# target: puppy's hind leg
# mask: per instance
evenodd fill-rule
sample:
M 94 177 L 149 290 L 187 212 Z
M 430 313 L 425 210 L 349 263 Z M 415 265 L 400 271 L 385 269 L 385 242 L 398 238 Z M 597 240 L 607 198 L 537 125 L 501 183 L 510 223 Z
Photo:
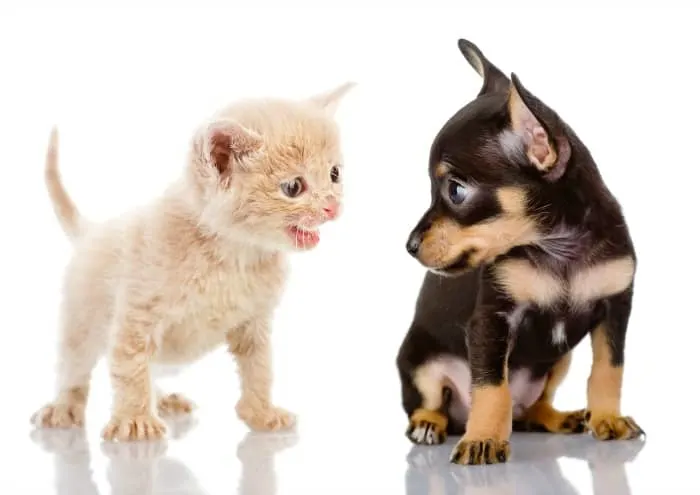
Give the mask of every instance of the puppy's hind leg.
M 569 411 L 559 411 L 552 406 L 556 390 L 563 381 L 569 369 L 571 362 L 571 351 L 556 362 L 548 374 L 544 390 L 536 402 L 519 417 L 513 420 L 513 431 L 559 433 L 582 433 L 588 430 L 585 421 L 585 410 Z
M 403 382 L 404 406 L 409 414 L 409 425 L 406 431 L 407 438 L 414 443 L 419 444 L 434 445 L 443 443 L 446 439 L 449 420 L 448 409 L 452 396 L 452 392 L 441 377 L 431 372 L 430 363 L 418 368 L 412 376 L 400 376 Z
M 54 401 L 44 406 L 32 415 L 31 422 L 35 425 L 40 427 L 59 428 L 80 427 L 84 426 L 85 412 L 89 390 L 91 373 L 104 350 L 105 342 L 91 327 L 94 322 L 86 320 L 80 321 L 80 314 L 70 314 L 66 312 L 63 318 L 58 353 L 57 380 L 57 393 Z

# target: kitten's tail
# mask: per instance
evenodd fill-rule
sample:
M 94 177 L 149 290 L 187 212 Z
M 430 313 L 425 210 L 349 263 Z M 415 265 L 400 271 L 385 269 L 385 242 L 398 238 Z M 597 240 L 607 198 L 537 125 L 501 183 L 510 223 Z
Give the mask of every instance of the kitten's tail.
M 45 171 L 45 180 L 49 195 L 52 201 L 55 214 L 66 234 L 72 239 L 76 238 L 81 234 L 82 230 L 83 220 L 75 205 L 63 186 L 58 168 L 58 132 L 55 126 L 51 132 L 46 158 Z

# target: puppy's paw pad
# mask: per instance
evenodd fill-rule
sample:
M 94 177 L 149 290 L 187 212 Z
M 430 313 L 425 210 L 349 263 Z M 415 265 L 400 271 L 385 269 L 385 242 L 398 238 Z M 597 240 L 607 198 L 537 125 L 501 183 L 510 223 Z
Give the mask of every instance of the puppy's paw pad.
M 585 417 L 586 409 L 566 413 L 564 418 L 559 428 L 561 433 L 583 433 L 589 431 Z
M 510 457 L 510 445 L 508 441 L 502 441 L 494 439 L 476 440 L 469 440 L 462 438 L 453 449 L 450 458 L 450 462 L 463 465 L 475 465 L 505 463 Z
M 102 431 L 102 437 L 108 441 L 119 441 L 123 442 L 128 441 L 155 440 L 161 439 L 165 436 L 166 430 L 166 425 L 158 418 L 152 415 L 127 418 L 112 418 Z
M 585 416 L 587 425 L 594 437 L 600 440 L 624 440 L 635 439 L 645 435 L 645 433 L 632 417 L 626 416 L 619 416 L 607 414 L 597 414 L 586 411 Z
M 406 435 L 409 440 L 416 444 L 431 445 L 435 445 L 444 443 L 446 439 L 447 418 L 439 412 L 422 409 L 417 409 L 411 416 L 409 425 L 406 431 Z
M 285 430 L 293 427 L 296 423 L 296 416 L 282 408 L 272 406 L 264 408 L 256 408 L 248 406 L 245 404 L 240 404 L 236 407 L 239 418 L 244 422 L 254 431 L 272 431 Z
M 159 398 L 157 406 L 159 415 L 163 417 L 189 414 L 194 410 L 195 406 L 194 402 L 179 394 L 171 394 Z
M 58 403 L 54 404 L 49 404 L 43 407 L 33 414 L 31 418 L 31 423 L 38 427 L 53 428 L 63 428 L 80 427 L 84 426 L 85 410 L 85 404 L 65 404 Z

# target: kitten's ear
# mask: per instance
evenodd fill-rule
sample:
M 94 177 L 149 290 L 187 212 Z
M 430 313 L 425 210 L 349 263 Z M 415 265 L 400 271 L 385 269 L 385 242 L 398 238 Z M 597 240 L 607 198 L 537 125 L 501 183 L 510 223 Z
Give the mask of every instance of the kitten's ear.
M 213 169 L 222 177 L 230 175 L 235 164 L 247 156 L 260 150 L 263 144 L 262 138 L 255 132 L 230 119 L 218 119 L 209 123 L 200 131 L 198 139 L 202 157 L 206 165 Z
M 564 174 L 571 155 L 571 145 L 567 137 L 563 123 L 556 113 L 548 107 L 525 88 L 515 74 L 511 74 L 511 82 L 508 100 L 508 110 L 510 118 L 512 131 L 517 136 L 530 163 L 543 174 L 544 178 L 550 181 L 556 181 Z
M 313 96 L 309 99 L 312 103 L 322 108 L 327 112 L 332 115 L 335 113 L 340 102 L 347 92 L 354 87 L 356 83 L 349 81 L 329 91 Z

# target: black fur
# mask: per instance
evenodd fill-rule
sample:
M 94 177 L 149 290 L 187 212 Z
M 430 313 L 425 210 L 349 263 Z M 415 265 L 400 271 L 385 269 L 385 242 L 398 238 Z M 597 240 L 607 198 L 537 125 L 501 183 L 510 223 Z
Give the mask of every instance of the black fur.
M 621 293 L 593 301 L 584 308 L 574 309 L 565 301 L 545 310 L 534 306 L 526 310 L 518 327 L 512 331 L 503 315 L 512 311 L 516 304 L 494 281 L 494 267 L 506 260 L 516 258 L 530 261 L 538 269 L 565 278 L 580 269 L 607 260 L 630 256 L 636 265 L 636 256 L 620 205 L 605 185 L 591 154 L 571 128 L 553 111 L 526 89 L 514 74 L 509 79 L 483 56 L 473 44 L 460 39 L 459 47 L 469 62 L 484 78 L 483 86 L 477 97 L 449 119 L 435 137 L 429 157 L 431 204 L 411 233 L 407 246 L 410 253 L 420 259 L 419 250 L 425 234 L 438 220 L 448 218 L 465 227 L 498 218 L 503 212 L 497 198 L 499 188 L 516 186 L 527 193 L 526 215 L 535 221 L 540 232 L 553 236 L 561 229 L 576 230 L 576 237 L 553 241 L 547 250 L 536 244 L 518 245 L 485 263 L 469 267 L 470 253 L 465 252 L 450 264 L 427 272 L 417 300 L 413 322 L 402 344 L 396 361 L 402 385 L 403 408 L 409 417 L 422 404 L 422 398 L 411 379 L 416 368 L 441 354 L 468 360 L 474 385 L 503 383 L 504 356 L 508 355 L 508 370 L 529 369 L 534 378 L 544 377 L 558 361 L 600 323 L 605 322 L 613 366 L 623 365 L 625 337 L 632 299 L 632 286 Z M 512 126 L 508 105 L 509 93 L 513 87 L 546 131 L 560 159 L 552 171 L 542 172 L 531 164 L 525 153 L 505 153 L 498 136 Z M 477 186 L 477 191 L 467 204 L 455 207 L 445 196 L 445 183 L 452 178 Z M 553 344 L 551 334 L 555 321 L 565 321 L 566 337 L 563 344 Z M 453 434 L 464 432 L 464 425 L 450 418 L 448 433 Z M 443 176 L 436 171 L 446 164 L 450 171 Z

